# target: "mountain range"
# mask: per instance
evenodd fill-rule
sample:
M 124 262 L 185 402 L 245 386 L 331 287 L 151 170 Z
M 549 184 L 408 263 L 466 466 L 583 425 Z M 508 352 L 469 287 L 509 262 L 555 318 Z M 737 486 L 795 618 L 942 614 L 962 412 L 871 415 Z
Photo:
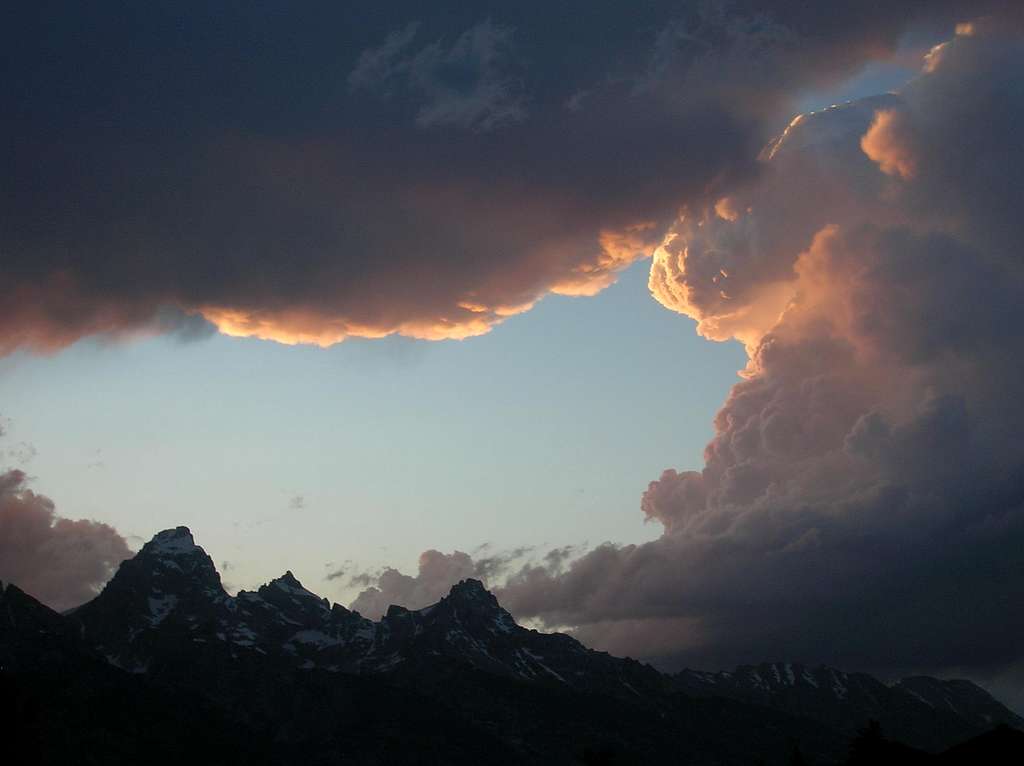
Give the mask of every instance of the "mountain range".
M 120 568 L 97 598 L 64 614 L 55 613 L 12 584 L 0 584 L 0 720 L 8 721 L 30 763 L 132 764 L 189 762 L 206 764 L 577 763 L 767 764 L 855 762 L 855 737 L 902 743 L 898 762 L 969 763 L 975 747 L 1020 748 L 1024 721 L 971 681 L 910 677 L 889 685 L 869 675 L 791 663 L 764 663 L 713 673 L 690 670 L 668 675 L 640 662 L 589 649 L 568 635 L 542 633 L 521 627 L 479 580 L 463 580 L 437 603 L 417 611 L 394 605 L 376 622 L 311 593 L 289 572 L 254 591 L 228 595 L 213 563 L 185 526 L 160 532 Z

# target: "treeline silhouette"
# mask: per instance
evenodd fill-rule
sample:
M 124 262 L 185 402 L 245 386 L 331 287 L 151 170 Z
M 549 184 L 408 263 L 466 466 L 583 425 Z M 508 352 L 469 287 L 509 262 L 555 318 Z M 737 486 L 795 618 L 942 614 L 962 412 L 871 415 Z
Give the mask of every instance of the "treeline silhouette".
M 850 743 L 848 756 L 842 766 L 915 766 L 919 764 L 936 766 L 1019 766 L 1024 763 L 1024 733 L 1003 724 L 997 725 L 990 731 L 954 746 L 941 753 L 929 753 L 885 737 L 879 722 L 873 720 L 860 730 Z M 636 762 L 628 748 L 606 747 L 584 749 L 579 760 L 586 766 L 619 766 Z M 798 743 L 793 743 L 787 766 L 840 766 L 834 763 L 821 763 L 805 756 Z M 752 766 L 767 766 L 778 761 L 761 760 L 755 762 Z
M 847 766 L 915 766 L 919 764 L 932 764 L 944 766 L 999 766 L 1003 764 L 1024 764 L 1024 733 L 1003 724 L 997 725 L 990 731 L 954 746 L 939 754 L 928 753 L 885 737 L 878 721 L 870 721 L 858 734 L 851 743 Z
M 922 765 L 945 766 L 1018 766 L 1024 763 L 1024 733 L 1003 724 L 998 724 L 990 731 L 954 746 L 941 753 L 930 753 L 885 737 L 879 721 L 871 720 L 857 734 L 850 744 L 848 757 L 844 766 L 915 766 Z M 794 744 L 788 766 L 824 766 L 805 757 L 798 744 Z

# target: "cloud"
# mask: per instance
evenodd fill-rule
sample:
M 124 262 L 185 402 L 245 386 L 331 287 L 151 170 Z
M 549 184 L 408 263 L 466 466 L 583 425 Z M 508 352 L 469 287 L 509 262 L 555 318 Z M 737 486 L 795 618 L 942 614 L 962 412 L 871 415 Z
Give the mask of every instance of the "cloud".
M 332 570 L 326 574 L 324 580 L 331 581 L 342 578 L 348 571 L 346 567 L 341 567 Z
M 398 604 L 411 609 L 418 609 L 435 602 L 445 595 L 452 584 L 475 574 L 474 562 L 468 554 L 458 551 L 448 555 L 432 549 L 420 554 L 417 576 L 405 575 L 393 568 L 388 568 L 375 577 L 364 577 L 361 583 L 366 584 L 372 580 L 375 584 L 363 590 L 349 607 L 368 617 L 375 619 L 383 615 L 390 604 Z
M 522 121 L 527 117 L 525 100 L 520 91 L 521 85 L 517 78 L 506 72 L 514 63 L 513 29 L 485 20 L 464 31 L 448 49 L 438 42 L 429 43 L 413 54 L 407 50 L 416 34 L 419 25 L 412 23 L 390 34 L 380 46 L 363 51 L 349 77 L 350 87 L 379 93 L 387 99 L 397 89 L 411 91 L 420 105 L 415 118 L 416 124 L 424 128 L 451 125 L 467 129 L 485 131 Z
M 38 453 L 35 447 L 31 443 L 25 442 L 21 442 L 6 450 L 6 457 L 23 466 L 29 464 L 36 457 Z M 0 431 L 0 437 L 4 433 Z
M 912 141 L 905 134 L 908 129 L 901 112 L 894 110 L 878 110 L 871 126 L 861 141 L 861 147 L 868 158 L 878 163 L 881 170 L 890 175 L 898 175 L 907 181 L 917 173 L 917 163 L 915 158 L 905 150 Z
M 760 172 L 754 156 L 801 90 L 834 81 L 895 50 L 902 34 L 922 19 L 953 23 L 966 3 L 890 4 L 867 15 L 857 2 L 831 3 L 827 13 L 805 3 L 744 1 L 682 8 L 672 1 L 594 11 L 590 4 L 555 9 L 538 3 L 417 6 L 398 4 L 372 13 L 349 4 L 322 4 L 314 12 L 269 14 L 248 5 L 214 13 L 202 5 L 186 5 L 170 14 L 126 15 L 112 6 L 68 4 L 60 15 L 22 7 L 0 39 L 14 66 L 0 87 L 8 118 L 0 129 L 7 189 L 2 201 L 0 355 L 21 348 L 52 353 L 88 335 L 116 339 L 171 332 L 185 339 L 220 333 L 326 346 L 351 337 L 467 338 L 485 333 L 550 294 L 592 296 L 633 260 L 650 256 L 681 207 Z M 257 47 L 260 57 L 238 55 Z
M 66 519 L 58 516 L 51 500 L 28 489 L 26 475 L 19 469 L 0 474 L 0 580 L 14 584 L 53 608 L 62 610 L 81 604 L 95 596 L 113 573 L 119 563 L 132 554 L 124 538 L 112 527 L 95 521 Z
M 355 66 L 348 77 L 349 86 L 354 89 L 365 89 L 373 91 L 383 98 L 391 97 L 394 83 L 408 73 L 410 62 L 408 58 L 403 58 L 419 27 L 419 23 L 411 22 L 404 27 L 389 33 L 382 44 L 365 50 L 360 54 Z
M 642 495 L 642 512 L 665 527 L 660 539 L 640 545 L 601 545 L 554 573 L 542 565 L 526 566 L 509 578 L 498 594 L 512 613 L 571 628 L 588 643 L 620 653 L 653 657 L 668 665 L 720 666 L 775 657 L 892 671 L 952 669 L 990 679 L 1021 664 L 1018 636 L 1024 625 L 1024 453 L 1019 438 L 1024 422 L 1017 383 L 1024 336 L 1016 311 L 1024 299 L 1024 232 L 1015 203 L 1024 160 L 1014 129 L 1024 115 L 1024 93 L 1019 86 L 1024 27 L 1015 16 L 979 22 L 947 43 L 903 93 L 802 116 L 768 149 L 760 176 L 684 212 L 652 262 L 651 289 L 666 306 L 694 318 L 705 337 L 743 340 L 751 360 L 718 413 L 702 471 L 666 470 Z
M 641 497 L 642 514 L 665 528 L 660 539 L 640 545 L 603 544 L 587 551 L 508 566 L 489 583 L 515 615 L 567 630 L 600 649 L 656 660 L 664 666 L 723 667 L 739 662 L 788 659 L 888 672 L 949 671 L 1012 687 L 1022 660 L 1017 636 L 1024 627 L 1024 454 L 1018 437 L 1024 426 L 1018 383 L 1024 336 L 1016 311 L 1024 298 L 1024 232 L 1016 209 L 1024 156 L 1014 131 L 1024 113 L 1019 78 L 1024 29 L 1013 15 L 975 23 L 929 55 L 921 76 L 902 91 L 798 117 L 763 153 L 758 173 L 734 180 L 684 208 L 656 250 L 651 268 L 651 292 L 667 307 L 696 320 L 699 333 L 716 340 L 739 339 L 748 348 L 749 362 L 717 416 L 702 470 L 666 469 Z M 477 563 L 461 553 L 431 575 L 405 576 L 395 571 L 371 595 L 400 603 L 415 585 L 432 583 L 419 606 L 441 594 L 448 581 L 471 572 Z
M 480 556 L 489 546 L 481 546 L 476 558 L 460 551 L 447 554 L 432 549 L 423 552 L 419 558 L 417 575 L 411 576 L 389 567 L 378 573 L 358 573 L 350 579 L 349 585 L 363 588 L 350 607 L 366 616 L 376 618 L 385 613 L 389 605 L 396 604 L 412 609 L 419 609 L 434 603 L 447 594 L 453 584 L 470 577 L 493 583 L 499 582 L 523 560 L 533 552 L 533 548 L 521 547 Z M 550 567 L 557 567 L 573 551 L 571 547 L 553 549 L 545 555 Z M 327 576 L 330 580 L 341 575 L 340 571 Z

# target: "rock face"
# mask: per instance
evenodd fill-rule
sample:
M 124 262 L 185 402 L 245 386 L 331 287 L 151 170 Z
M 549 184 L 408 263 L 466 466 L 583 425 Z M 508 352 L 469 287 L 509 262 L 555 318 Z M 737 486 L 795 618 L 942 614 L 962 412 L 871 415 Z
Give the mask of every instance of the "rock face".
M 96 689 L 106 689 L 114 700 L 142 700 L 120 714 L 126 723 L 82 723 L 83 737 L 97 725 L 112 742 L 140 743 L 139 710 L 153 710 L 168 725 L 195 730 L 253 762 L 462 763 L 570 763 L 605 758 L 605 762 L 786 763 L 797 741 L 805 754 L 822 762 L 840 762 L 851 736 L 870 720 L 881 721 L 886 735 L 934 752 L 1003 723 L 1021 727 L 1024 722 L 973 683 L 914 677 L 889 686 L 868 675 L 790 664 L 765 664 L 716 673 L 686 671 L 669 677 L 642 663 L 590 650 L 568 635 L 540 633 L 520 627 L 478 580 L 463 580 L 436 604 L 415 611 L 395 605 L 376 623 L 310 592 L 289 572 L 252 592 L 226 593 L 212 561 L 185 527 L 161 531 L 121 568 L 97 598 L 62 616 L 8 584 L 0 592 L 0 677 L 21 679 L 14 692 L 30 697 L 50 685 L 73 685 L 58 694 L 54 720 L 75 720 Z M 58 749 L 51 762 L 80 759 L 80 754 L 59 749 L 64 740 L 45 730 L 39 737 Z M 439 749 L 445 757 L 421 761 L 422 752 Z M 109 753 L 96 763 L 120 762 Z

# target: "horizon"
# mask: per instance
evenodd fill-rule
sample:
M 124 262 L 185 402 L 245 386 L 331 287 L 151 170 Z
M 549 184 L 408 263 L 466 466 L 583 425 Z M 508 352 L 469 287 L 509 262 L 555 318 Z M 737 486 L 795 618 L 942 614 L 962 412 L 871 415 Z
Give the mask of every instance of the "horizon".
M 177 526 L 158 531 L 133 554 L 132 558 L 141 554 L 146 546 L 157 546 L 160 539 L 179 538 L 183 530 L 189 539 L 189 545 L 194 547 L 208 557 L 229 598 L 238 598 L 241 593 L 254 593 L 265 587 L 271 587 L 280 581 L 293 580 L 297 586 L 316 598 L 325 600 L 332 606 L 347 608 L 345 604 L 335 602 L 304 585 L 300 578 L 296 578 L 290 568 L 279 575 L 249 589 L 238 589 L 232 594 L 223 583 L 222 574 L 217 567 L 215 559 L 195 540 L 194 533 L 186 526 Z M 658 667 L 657 662 L 649 663 L 658 671 L 669 675 L 691 671 L 716 673 L 726 671 L 734 672 L 740 668 L 765 666 L 790 668 L 811 667 L 818 669 L 835 669 L 848 673 L 865 671 L 864 669 L 834 668 L 824 663 L 807 664 L 796 659 L 764 658 L 759 662 L 745 663 L 727 668 Z M 377 617 L 369 617 L 376 623 L 392 612 L 390 607 L 397 606 L 412 612 L 430 613 L 441 601 L 449 598 L 465 584 L 475 584 L 492 596 L 496 596 L 484 582 L 476 577 L 467 576 L 450 583 L 446 593 L 439 594 L 436 601 L 414 608 L 399 603 L 389 604 Z M 883 676 L 879 679 L 889 685 L 899 683 L 901 676 Z M 1024 713 L 1011 702 L 996 698 L 1019 716 Z M 91 602 L 87 601 L 64 611 L 64 615 L 71 615 L 80 607 Z M 641 662 L 647 662 L 642 658 L 632 658 L 627 655 L 624 659 L 637 659 Z M 949 677 L 941 680 L 957 681 L 962 679 Z M 365 617 L 356 609 L 352 609 L 353 614 Z M 0 591 L 7 586 L 0 579 Z M 102 589 L 94 598 L 98 599 L 102 594 Z M 964 678 L 968 682 L 977 685 L 973 680 Z M 503 609 L 499 598 L 497 605 Z M 527 624 L 528 629 L 537 630 Z M 542 625 L 539 632 L 545 632 Z M 992 693 L 987 689 L 983 689 L 987 693 Z

